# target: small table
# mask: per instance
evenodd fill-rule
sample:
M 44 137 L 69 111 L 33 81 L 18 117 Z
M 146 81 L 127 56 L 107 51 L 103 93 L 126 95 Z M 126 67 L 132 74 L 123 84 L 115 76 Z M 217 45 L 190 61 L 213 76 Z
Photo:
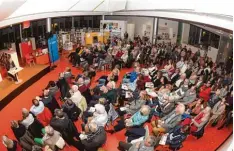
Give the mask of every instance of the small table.
M 35 60 L 36 64 L 44 64 L 42 65 L 47 64 L 49 63 L 49 55 L 47 54 L 42 54 L 44 55 L 36 56 L 35 55 Z

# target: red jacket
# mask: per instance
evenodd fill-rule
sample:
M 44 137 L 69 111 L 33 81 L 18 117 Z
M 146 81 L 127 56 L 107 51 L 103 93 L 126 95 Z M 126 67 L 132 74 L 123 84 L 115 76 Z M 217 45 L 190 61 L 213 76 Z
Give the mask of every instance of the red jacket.
M 82 93 L 84 92 L 89 88 L 85 85 L 81 85 L 83 86 L 79 86 L 79 88 L 78 88 L 81 94 Z
M 199 97 L 203 99 L 205 99 L 203 100 L 207 102 L 209 99 L 211 91 L 211 87 L 206 87 L 206 85 L 203 85 L 200 89 Z
M 115 57 L 118 59 L 120 59 L 123 54 L 123 52 L 119 51 L 118 51 Z
M 50 124 L 50 121 L 52 117 L 52 114 L 50 110 L 46 107 L 45 107 L 42 113 L 41 113 L 37 115 L 37 119 L 40 121 L 43 126 L 46 126 Z

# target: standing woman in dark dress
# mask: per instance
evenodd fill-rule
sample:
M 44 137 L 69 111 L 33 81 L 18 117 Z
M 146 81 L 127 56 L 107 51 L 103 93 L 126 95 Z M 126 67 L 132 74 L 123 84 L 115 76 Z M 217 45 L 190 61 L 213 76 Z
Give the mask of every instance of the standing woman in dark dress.
M 64 99 L 65 97 L 70 98 L 71 96 L 69 92 L 70 88 L 70 87 L 65 78 L 64 79 L 64 75 L 65 74 L 61 73 L 59 75 L 59 80 L 57 81 L 57 85 L 60 90 L 61 94 L 61 98 Z

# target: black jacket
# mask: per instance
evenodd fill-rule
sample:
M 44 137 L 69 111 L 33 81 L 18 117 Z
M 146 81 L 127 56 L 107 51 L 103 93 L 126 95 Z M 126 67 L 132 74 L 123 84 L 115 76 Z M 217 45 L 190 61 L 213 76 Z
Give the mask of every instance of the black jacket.
M 96 151 L 100 146 L 101 148 L 104 143 L 105 145 L 106 139 L 106 133 L 104 129 L 104 127 L 99 127 L 100 131 L 101 132 L 97 135 L 91 140 L 86 140 L 88 139 L 82 140 L 82 144 L 84 145 L 86 151 Z

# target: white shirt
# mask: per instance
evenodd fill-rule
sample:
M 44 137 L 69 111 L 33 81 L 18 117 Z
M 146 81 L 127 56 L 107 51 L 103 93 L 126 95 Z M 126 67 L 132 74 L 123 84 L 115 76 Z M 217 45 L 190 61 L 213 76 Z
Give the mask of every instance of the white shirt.
M 29 126 L 34 122 L 34 118 L 32 114 L 29 114 L 28 117 L 27 117 L 21 122 L 26 128 L 27 130 Z

